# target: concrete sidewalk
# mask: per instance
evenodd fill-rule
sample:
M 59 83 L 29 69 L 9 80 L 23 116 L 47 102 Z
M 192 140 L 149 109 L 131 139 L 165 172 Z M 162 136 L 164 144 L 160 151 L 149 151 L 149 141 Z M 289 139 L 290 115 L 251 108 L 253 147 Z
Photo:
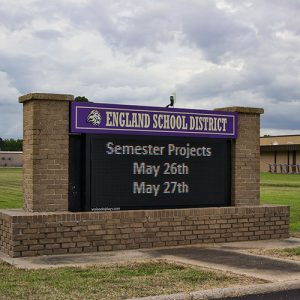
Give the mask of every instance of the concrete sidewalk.
M 293 282 L 292 286 L 300 286 L 300 262 L 283 259 L 255 255 L 247 252 L 248 249 L 266 249 L 279 248 L 300 247 L 300 238 L 291 238 L 283 240 L 270 240 L 247 242 L 238 242 L 222 244 L 198 245 L 179 247 L 162 248 L 135 250 L 107 252 L 84 254 L 77 254 L 33 257 L 12 258 L 0 253 L 0 258 L 18 268 L 34 269 L 70 266 L 82 266 L 97 265 L 101 266 L 117 264 L 126 264 L 136 262 L 155 260 L 164 260 L 177 263 L 191 265 L 230 272 L 262 279 L 270 282 L 269 288 L 280 286 Z M 256 288 L 263 287 L 259 284 Z
M 197 247 L 197 246 L 185 248 L 158 249 L 155 254 L 169 261 L 186 264 L 213 269 L 232 272 L 237 274 L 249 276 L 272 282 L 279 282 L 291 280 L 300 280 L 300 261 L 295 261 L 267 256 L 264 256 L 248 253 L 244 250 L 251 249 L 281 248 L 294 247 L 300 247 L 300 239 L 287 239 L 289 240 L 275 241 L 270 241 L 247 243 L 234 243 L 216 247 L 202 248 Z

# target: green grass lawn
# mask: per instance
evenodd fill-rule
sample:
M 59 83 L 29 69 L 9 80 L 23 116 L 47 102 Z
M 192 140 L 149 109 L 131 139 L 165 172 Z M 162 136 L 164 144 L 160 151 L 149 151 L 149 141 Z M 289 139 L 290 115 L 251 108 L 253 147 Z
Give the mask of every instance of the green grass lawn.
M 17 208 L 22 207 L 22 189 L 21 185 L 22 175 L 22 168 L 0 168 L 0 209 L 7 208 Z
M 81 268 L 77 267 L 61 268 L 57 268 L 42 270 L 24 270 L 13 267 L 4 263 L 0 263 L 0 299 L 101 299 L 125 299 L 133 297 L 138 297 L 183 292 L 236 285 L 247 285 L 255 283 L 261 283 L 264 281 L 240 276 L 223 274 L 222 272 L 214 272 L 191 267 L 182 266 L 161 262 L 153 263 L 147 263 L 115 267 L 91 267 Z
M 281 204 L 290 206 L 290 231 L 300 231 L 300 175 L 294 174 L 279 174 L 261 173 L 261 203 L 268 204 Z

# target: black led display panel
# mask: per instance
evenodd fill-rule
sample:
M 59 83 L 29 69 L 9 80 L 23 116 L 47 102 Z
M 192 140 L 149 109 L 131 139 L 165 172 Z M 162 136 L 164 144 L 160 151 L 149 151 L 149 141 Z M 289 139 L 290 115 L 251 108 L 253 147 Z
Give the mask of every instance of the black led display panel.
M 86 159 L 85 198 L 85 210 L 102 211 L 133 209 L 177 208 L 230 206 L 231 168 L 231 141 L 226 139 L 197 138 L 120 135 L 86 135 L 86 144 L 85 155 Z

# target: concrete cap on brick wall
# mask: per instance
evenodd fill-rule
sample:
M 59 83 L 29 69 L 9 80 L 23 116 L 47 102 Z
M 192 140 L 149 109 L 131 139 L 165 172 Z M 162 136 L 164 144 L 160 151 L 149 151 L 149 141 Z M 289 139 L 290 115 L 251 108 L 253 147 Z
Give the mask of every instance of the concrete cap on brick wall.
M 228 107 L 220 108 L 213 109 L 215 110 L 233 112 L 241 113 L 256 114 L 262 114 L 264 113 L 264 109 L 262 108 L 244 107 L 241 107 L 236 106 L 232 107 Z
M 23 103 L 27 101 L 34 100 L 46 100 L 63 101 L 74 101 L 74 96 L 72 95 L 64 94 L 60 94 L 42 93 L 32 93 L 19 97 L 19 103 Z

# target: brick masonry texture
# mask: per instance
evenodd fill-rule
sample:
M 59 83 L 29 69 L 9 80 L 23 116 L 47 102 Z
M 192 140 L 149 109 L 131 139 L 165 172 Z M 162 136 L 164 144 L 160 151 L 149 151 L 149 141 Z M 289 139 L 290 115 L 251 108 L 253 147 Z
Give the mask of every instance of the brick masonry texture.
M 23 129 L 23 162 L 23 186 L 24 210 L 29 211 L 65 211 L 68 207 L 68 180 L 69 140 L 68 136 L 69 130 L 69 101 L 73 101 L 73 96 L 69 95 L 49 94 L 40 94 L 36 93 L 23 96 L 19 98 L 19 102 L 23 103 L 24 120 Z
M 103 212 L 91 212 L 73 213 L 69 212 L 37 213 L 25 212 L 21 210 L 0 210 L 0 250 L 12 257 L 19 257 L 60 254 L 118 250 L 185 245 L 200 243 L 218 243 L 240 241 L 287 238 L 289 234 L 289 207 L 285 206 L 269 206 L 228 207 L 214 208 L 176 209 L 137 211 Z
M 260 201 L 260 121 L 260 115 L 265 111 L 260 108 L 234 107 L 218 108 L 217 110 L 234 112 L 238 112 L 238 138 L 232 142 L 232 193 L 231 197 L 232 205 L 236 206 L 253 205 L 259 205 Z

